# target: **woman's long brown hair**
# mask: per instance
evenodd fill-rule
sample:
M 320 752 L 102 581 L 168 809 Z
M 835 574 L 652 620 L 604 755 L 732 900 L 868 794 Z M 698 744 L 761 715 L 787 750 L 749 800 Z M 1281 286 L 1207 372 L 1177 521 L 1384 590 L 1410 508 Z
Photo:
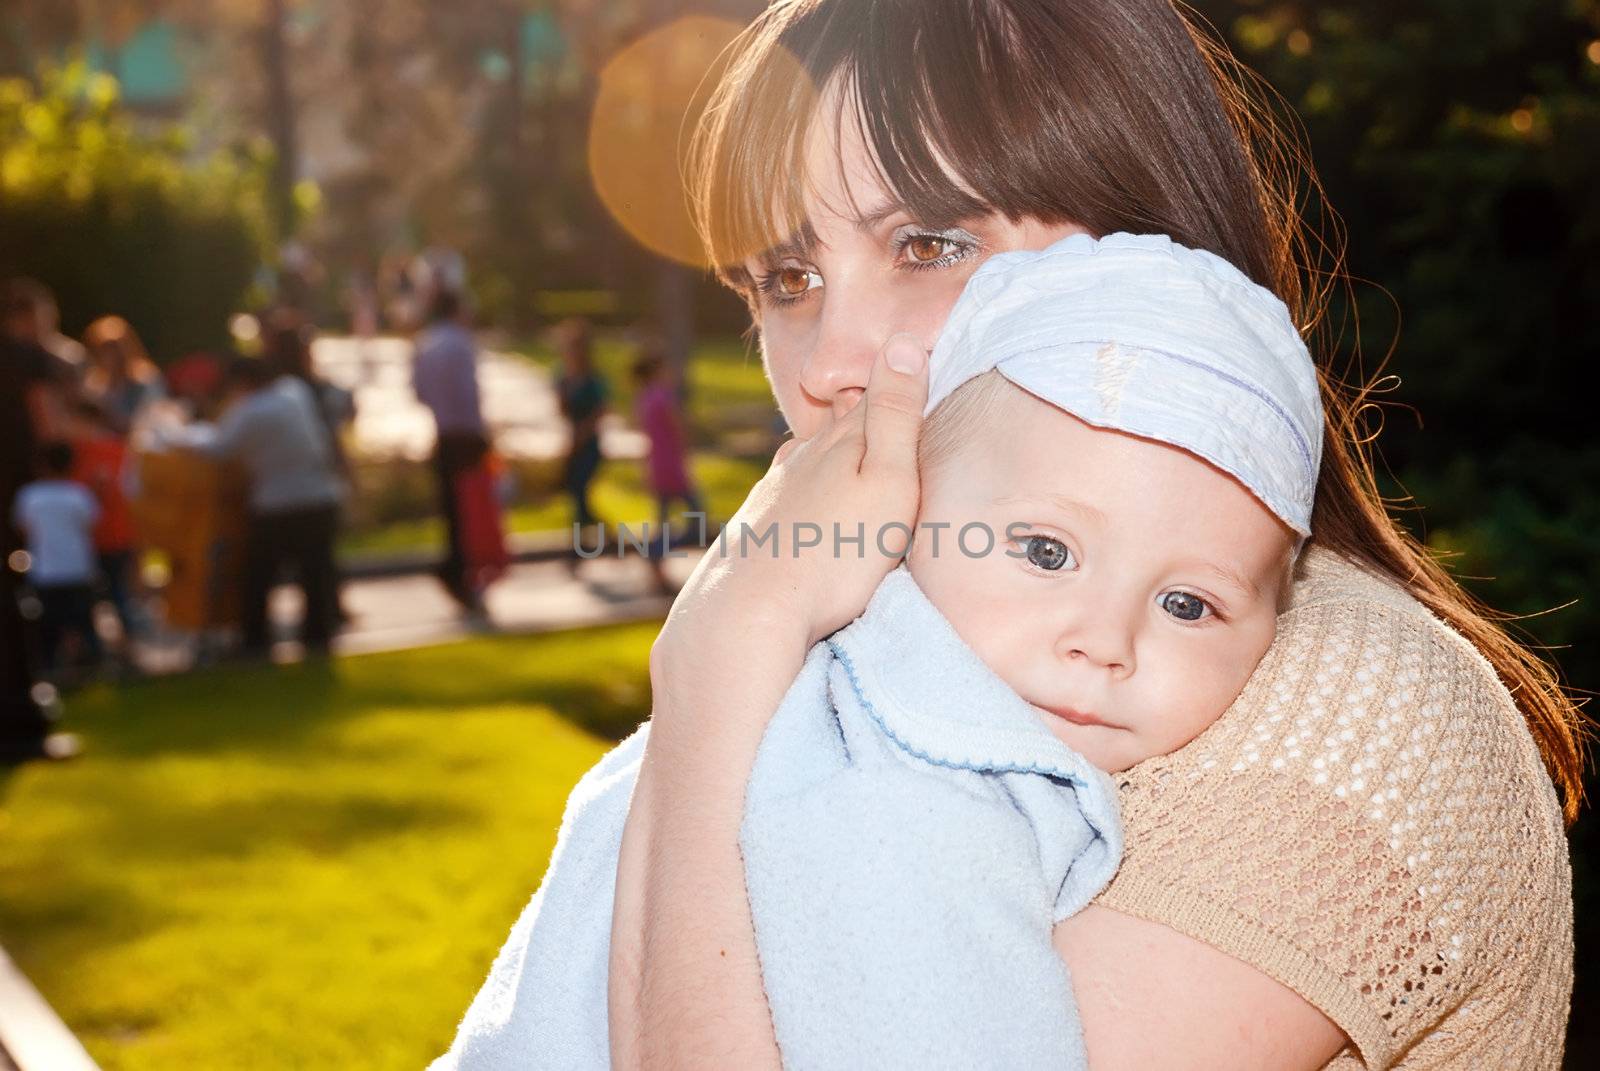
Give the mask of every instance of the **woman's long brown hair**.
M 1316 542 L 1396 580 L 1436 616 L 1472 643 L 1493 666 L 1523 714 L 1573 822 L 1582 800 L 1584 718 L 1550 665 L 1508 634 L 1499 615 L 1471 597 L 1383 507 L 1362 415 L 1371 402 L 1368 382 L 1346 383 L 1329 369 L 1328 297 L 1345 282 L 1342 228 L 1324 205 L 1302 133 L 1261 80 L 1240 66 L 1216 38 L 1167 0 L 776 0 L 731 47 L 690 146 L 689 177 L 697 220 L 721 279 L 752 298 L 743 259 L 806 230 L 804 146 L 825 86 L 840 84 L 834 120 L 858 123 L 886 186 L 923 225 L 943 226 L 987 212 L 1080 224 L 1094 233 L 1161 233 L 1224 257 L 1282 297 L 1321 358 L 1326 435 L 1313 522 Z
M 128 321 L 118 315 L 105 315 L 91 322 L 85 330 L 83 341 L 91 356 L 91 367 L 86 375 L 85 384 L 91 390 L 102 389 L 109 384 L 109 375 L 98 352 L 104 347 L 113 345 L 121 347 L 124 362 L 123 375 L 126 379 L 143 382 L 159 378 L 159 370 L 150 358 L 137 333 Z

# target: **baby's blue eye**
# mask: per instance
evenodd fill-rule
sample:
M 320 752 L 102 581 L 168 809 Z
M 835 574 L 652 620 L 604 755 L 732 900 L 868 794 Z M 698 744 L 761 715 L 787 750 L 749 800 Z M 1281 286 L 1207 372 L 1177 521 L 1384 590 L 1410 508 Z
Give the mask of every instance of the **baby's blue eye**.
M 1057 571 L 1075 562 L 1071 551 L 1063 542 L 1047 536 L 1035 535 L 1023 538 L 1027 560 L 1037 568 L 1049 571 Z
M 1176 618 L 1186 621 L 1195 621 L 1205 616 L 1208 607 L 1204 600 L 1190 593 L 1172 590 L 1161 595 L 1158 601 L 1163 610 Z

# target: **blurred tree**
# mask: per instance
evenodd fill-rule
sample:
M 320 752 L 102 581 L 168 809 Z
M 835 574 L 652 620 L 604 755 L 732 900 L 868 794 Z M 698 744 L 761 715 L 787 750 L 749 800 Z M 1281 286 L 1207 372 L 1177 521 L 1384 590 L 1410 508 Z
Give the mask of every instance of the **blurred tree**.
M 294 187 L 299 178 L 299 158 L 296 113 L 287 64 L 287 32 L 285 0 L 265 0 L 259 32 L 261 61 L 264 78 L 269 130 L 275 149 L 272 189 L 272 201 L 277 232 L 280 237 L 292 235 L 296 228 L 296 209 Z
M 1348 322 L 1338 345 L 1345 358 L 1393 353 L 1389 368 L 1403 380 L 1389 413 L 1380 446 L 1401 482 L 1435 489 L 1427 517 L 1440 549 L 1464 552 L 1463 570 L 1501 573 L 1501 582 L 1483 589 L 1495 604 L 1528 613 L 1562 603 L 1563 586 L 1540 583 L 1539 577 L 1590 576 L 1600 553 L 1593 526 L 1543 546 L 1516 534 L 1514 521 L 1536 518 L 1559 527 L 1592 486 L 1587 369 L 1600 353 L 1600 207 L 1600 153 L 1600 5 L 1593 0 L 1427 0 L 1401 5 L 1373 0 L 1224 2 L 1204 0 L 1197 6 L 1223 29 L 1239 55 L 1260 70 L 1302 118 L 1330 201 L 1347 228 L 1354 299 L 1335 310 Z M 1584 606 L 1534 625 L 1544 635 L 1600 642 L 1600 613 Z M 1600 684 L 1600 666 L 1589 653 L 1562 659 L 1573 680 Z M 1511 486 L 1524 505 L 1497 516 L 1482 508 Z
M 1302 116 L 1330 199 L 1348 226 L 1352 271 L 1388 290 L 1394 300 L 1369 284 L 1356 288 L 1367 352 L 1383 352 L 1397 331 L 1394 304 L 1405 316 L 1394 363 L 1406 380 L 1403 398 L 1420 409 L 1429 431 L 1417 437 L 1403 420 L 1392 423 L 1388 453 L 1398 463 L 1447 459 L 1459 441 L 1494 441 L 1533 430 L 1541 438 L 1566 443 L 1589 442 L 1587 407 L 1574 379 L 1585 358 L 1600 355 L 1600 219 L 1600 155 L 1593 150 L 1600 133 L 1600 10 L 1594 0 L 1421 0 L 1403 5 L 1375 0 L 1221 2 L 1202 0 L 1197 6 L 1223 28 L 1241 56 L 1256 66 Z
M 0 64 L 13 53 L 36 59 L 91 40 L 122 41 L 158 18 L 182 30 L 190 123 L 201 144 L 242 144 L 265 135 L 275 149 L 273 199 L 276 242 L 293 232 L 314 199 L 321 208 L 300 230 L 333 266 L 369 266 L 387 249 L 442 243 L 466 253 L 483 310 L 498 319 L 526 324 L 542 312 L 535 300 L 541 290 L 600 290 L 619 295 L 624 316 L 653 309 L 670 340 L 686 350 L 696 305 L 735 309 L 738 304 L 639 248 L 611 219 L 595 196 L 586 169 L 587 124 L 600 70 L 609 56 L 651 27 L 691 9 L 684 0 L 456 0 L 444 6 L 419 0 L 97 0 L 92 5 L 20 0 L 0 16 Z M 747 19 L 762 0 L 708 0 L 693 7 Z
M 4 12 L 0 12 L 0 76 L 15 77 L 31 77 L 35 70 L 39 56 L 66 43 L 79 39 L 81 23 L 79 8 L 74 4 L 64 4 L 56 0 L 10 0 Z
M 227 343 L 226 317 L 240 307 L 259 260 L 265 230 L 265 159 L 222 154 L 198 161 L 181 129 L 157 138 L 137 134 L 118 107 L 116 81 L 78 65 L 45 71 L 38 88 L 22 79 L 0 80 L 0 275 L 24 274 L 37 277 L 57 291 L 67 330 L 77 332 L 90 318 L 114 311 L 134 322 L 157 359 L 167 360 L 193 349 Z
M 0 52 L 0 72 L 30 77 L 40 62 L 58 62 L 75 49 L 119 47 L 138 32 L 156 24 L 181 26 L 191 34 L 227 44 L 246 42 L 261 76 L 254 80 L 261 88 L 265 126 L 274 147 L 272 174 L 272 221 L 279 238 L 293 233 L 297 214 L 295 185 L 299 176 L 294 101 L 288 78 L 286 40 L 288 11 L 298 0 L 97 0 L 65 4 L 58 0 L 17 0 L 0 22 L 0 40 L 8 40 L 11 46 Z M 237 81 L 238 57 L 230 54 L 229 79 Z

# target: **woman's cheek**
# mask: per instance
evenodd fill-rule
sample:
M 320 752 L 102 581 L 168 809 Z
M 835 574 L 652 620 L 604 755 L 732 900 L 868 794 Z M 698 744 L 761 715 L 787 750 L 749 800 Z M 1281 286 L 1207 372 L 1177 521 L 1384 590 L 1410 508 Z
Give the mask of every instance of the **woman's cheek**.
M 776 401 L 791 431 L 801 438 L 808 437 L 815 429 L 811 425 L 817 418 L 810 412 L 814 407 L 807 404 L 799 384 L 801 361 L 797 346 L 793 344 L 781 327 L 770 323 L 763 326 L 761 334 L 761 349 L 763 366 Z

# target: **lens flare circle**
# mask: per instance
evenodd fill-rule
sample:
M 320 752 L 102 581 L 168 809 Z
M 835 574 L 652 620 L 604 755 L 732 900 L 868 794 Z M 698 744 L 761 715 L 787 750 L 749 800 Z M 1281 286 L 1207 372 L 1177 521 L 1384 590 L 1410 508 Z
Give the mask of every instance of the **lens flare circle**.
M 602 69 L 588 136 L 588 166 L 596 193 L 611 215 L 636 240 L 655 253 L 696 267 L 707 267 L 707 258 L 691 219 L 682 177 L 683 158 L 694 123 L 720 68 L 718 59 L 742 28 L 735 22 L 692 14 L 650 32 L 617 52 Z

